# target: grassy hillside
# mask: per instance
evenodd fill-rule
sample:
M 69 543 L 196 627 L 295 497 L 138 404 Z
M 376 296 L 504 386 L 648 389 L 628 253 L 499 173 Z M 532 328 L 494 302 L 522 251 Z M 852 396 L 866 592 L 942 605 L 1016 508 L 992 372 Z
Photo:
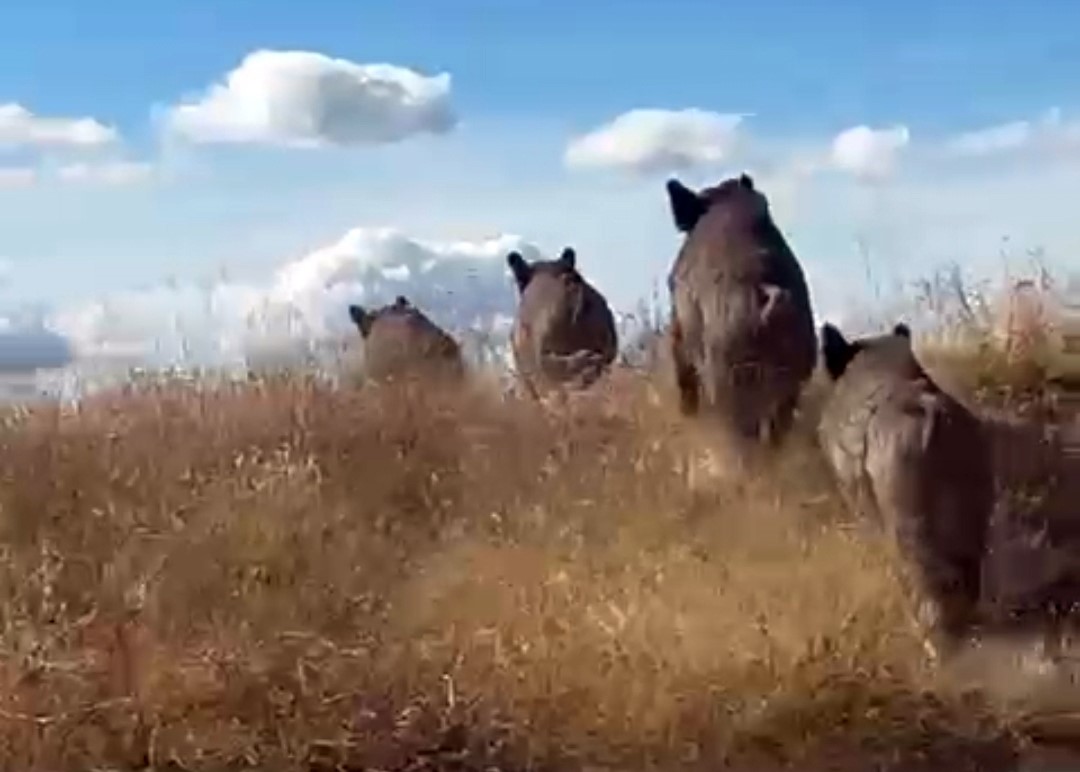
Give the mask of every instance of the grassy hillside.
M 555 410 L 505 397 L 483 379 L 459 394 L 330 385 L 295 375 L 240 384 L 146 383 L 121 394 L 92 397 L 75 410 L 52 406 L 8 411 L 0 428 L 0 752 L 6 769 L 348 770 L 822 769 L 1010 769 L 1031 732 L 1024 711 L 995 690 L 940 670 L 926 651 L 892 546 L 852 523 L 836 500 L 810 436 L 818 387 L 809 390 L 802 422 L 779 459 L 747 480 L 727 476 L 701 436 L 677 416 L 666 379 L 620 367 L 603 385 Z M 938 374 L 963 393 L 1014 413 L 1053 401 L 1042 376 L 989 344 L 925 352 Z
M 9 417 L 0 435 L 0 647 L 0 752 L 11 769 L 336 769 L 521 769 L 773 767 L 862 763 L 899 757 L 971 769 L 979 757 L 1008 761 L 1016 740 L 998 706 L 943 679 L 926 656 L 889 547 L 847 525 L 805 436 L 795 438 L 775 469 L 747 481 L 689 473 L 699 445 L 648 378 L 624 371 L 561 414 L 499 397 L 481 385 L 463 394 L 422 395 L 370 388 L 336 391 L 299 378 L 203 390 L 194 385 L 147 387 L 134 394 L 93 399 L 75 414 L 47 407 Z

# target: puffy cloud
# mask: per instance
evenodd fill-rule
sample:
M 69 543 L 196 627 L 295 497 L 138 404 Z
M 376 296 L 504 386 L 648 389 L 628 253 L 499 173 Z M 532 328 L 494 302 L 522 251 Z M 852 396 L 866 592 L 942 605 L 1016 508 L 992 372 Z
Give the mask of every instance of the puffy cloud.
M 259 143 L 301 147 L 338 146 L 393 143 L 420 133 L 444 134 L 458 123 L 450 101 L 451 79 L 446 72 L 428 78 L 410 69 L 389 64 L 362 64 L 309 51 L 258 50 L 246 56 L 235 69 L 192 101 L 181 103 L 170 109 L 167 122 L 173 131 L 193 141 L 207 143 Z
M 36 169 L 31 167 L 0 167 L 0 189 L 7 189 L 28 187 L 36 183 L 38 179 L 38 173 Z
M 722 114 L 692 108 L 680 110 L 637 109 L 621 114 L 608 123 L 570 141 L 564 153 L 564 163 L 571 168 L 622 168 L 641 173 L 682 170 L 722 162 L 728 159 L 735 148 L 739 126 L 745 116 L 736 114 Z
M 900 125 L 891 128 L 875 129 L 865 125 L 860 125 L 843 130 L 834 138 L 831 149 L 831 162 L 834 167 L 849 173 L 862 180 L 879 180 L 890 175 L 895 168 L 897 157 L 910 144 L 910 132 L 906 126 Z
M 389 302 L 396 294 L 405 294 L 449 328 L 462 329 L 475 325 L 489 326 L 497 316 L 513 310 L 515 302 L 504 259 L 509 251 L 517 249 L 531 259 L 541 256 L 536 247 L 513 235 L 501 235 L 478 241 L 437 242 L 412 238 L 393 228 L 354 228 L 337 241 L 279 269 L 264 299 L 271 307 L 296 309 L 318 335 L 350 326 L 341 311 L 348 296 L 372 303 Z
M 92 163 L 81 162 L 64 165 L 57 169 L 57 177 L 64 182 L 119 186 L 140 183 L 152 176 L 154 170 L 153 165 L 145 162 L 121 161 L 104 161 Z
M 74 118 L 46 117 L 37 116 L 18 103 L 0 104 L 0 145 L 88 148 L 103 146 L 114 142 L 119 138 L 116 130 L 89 117 Z
M 392 228 L 355 228 L 334 243 L 281 266 L 265 283 L 224 281 L 205 284 L 175 284 L 121 293 L 58 311 L 47 320 L 50 327 L 70 341 L 78 357 L 83 361 L 110 362 L 115 366 L 158 366 L 180 363 L 230 367 L 317 357 L 356 333 L 345 309 L 351 301 L 378 307 L 402 293 L 441 324 L 460 333 L 470 328 L 503 335 L 504 320 L 513 313 L 516 303 L 505 262 L 506 253 L 515 248 L 531 259 L 541 256 L 536 247 L 511 234 L 474 241 L 437 242 L 412 238 Z

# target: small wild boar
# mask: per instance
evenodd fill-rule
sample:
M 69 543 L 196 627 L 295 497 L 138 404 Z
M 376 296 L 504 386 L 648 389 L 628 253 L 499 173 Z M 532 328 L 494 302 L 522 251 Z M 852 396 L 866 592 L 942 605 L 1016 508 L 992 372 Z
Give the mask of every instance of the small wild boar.
M 463 357 L 458 343 L 403 296 L 398 296 L 393 303 L 370 312 L 359 305 L 349 305 L 349 316 L 356 325 L 365 343 L 364 370 L 366 376 L 375 380 L 397 379 L 406 376 L 419 376 L 425 379 L 447 379 L 458 382 L 465 374 Z
M 509 253 L 507 261 L 519 293 L 519 303 L 512 333 L 512 348 L 519 378 L 532 395 L 537 396 L 553 387 L 566 386 L 589 387 L 608 369 L 616 357 L 618 340 L 614 317 L 604 296 L 587 281 L 576 268 L 576 252 L 567 246 L 558 259 L 527 262 L 517 251 Z

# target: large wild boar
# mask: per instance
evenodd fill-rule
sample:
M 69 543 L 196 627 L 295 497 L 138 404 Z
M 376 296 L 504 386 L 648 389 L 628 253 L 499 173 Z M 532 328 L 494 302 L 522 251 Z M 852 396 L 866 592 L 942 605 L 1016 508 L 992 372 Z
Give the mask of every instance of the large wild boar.
M 512 334 L 512 348 L 519 377 L 531 395 L 538 396 L 554 387 L 565 386 L 589 387 L 608 369 L 616 357 L 618 340 L 614 317 L 606 300 L 577 270 L 575 250 L 567 246 L 558 259 L 528 262 L 516 251 L 508 254 L 507 261 L 518 290 L 519 302 Z
M 1011 636 L 1038 633 L 1045 653 L 1054 659 L 1063 654 L 1064 638 L 1075 638 L 1080 629 L 1080 421 L 998 415 L 987 421 L 992 438 L 997 484 L 997 498 L 983 570 L 983 631 Z
M 682 412 L 687 416 L 707 411 L 737 443 L 778 442 L 790 427 L 802 388 L 816 365 L 817 345 L 808 287 L 800 264 L 772 218 L 767 200 L 745 173 L 696 193 L 673 178 L 666 185 L 674 225 L 686 236 L 668 277 L 672 313 L 669 340 Z
M 820 418 L 817 436 L 843 496 L 853 510 L 872 516 L 895 540 L 902 556 L 911 567 L 925 603 L 922 607 L 939 650 L 947 653 L 977 624 L 981 589 L 981 569 L 994 501 L 994 478 L 987 434 L 981 420 L 955 398 L 940 389 L 916 359 L 907 325 L 897 324 L 890 334 L 865 337 L 850 341 L 832 324 L 822 327 L 822 356 L 832 386 Z
M 465 367 L 459 344 L 403 296 L 398 296 L 393 303 L 370 312 L 359 305 L 350 305 L 348 309 L 350 318 L 356 325 L 365 342 L 364 369 L 366 377 L 376 380 L 409 376 L 418 376 L 456 381 L 464 377 Z

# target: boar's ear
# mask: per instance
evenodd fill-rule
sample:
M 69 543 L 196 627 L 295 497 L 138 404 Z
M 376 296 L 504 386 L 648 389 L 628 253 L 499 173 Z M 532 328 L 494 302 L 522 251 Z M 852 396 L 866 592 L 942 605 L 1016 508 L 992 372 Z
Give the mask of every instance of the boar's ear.
M 894 327 L 892 331 L 893 335 L 899 336 L 910 339 L 911 335 L 910 328 L 904 322 L 899 322 Z
M 576 251 L 571 247 L 565 247 L 561 254 L 559 260 L 564 266 L 572 269 L 576 267 Z
M 350 318 L 358 328 L 362 337 L 366 338 L 369 335 L 374 318 L 372 314 L 368 312 L 362 307 L 358 305 L 349 305 L 348 310 Z
M 706 203 L 699 195 L 689 189 L 675 178 L 667 180 L 666 189 L 673 218 L 677 230 L 688 234 L 692 230 L 706 209 Z
M 507 263 L 511 270 L 518 288 L 519 292 L 523 292 L 530 280 L 532 275 L 532 269 L 519 252 L 513 251 L 507 255 Z
M 754 183 L 752 179 L 749 174 L 744 173 L 740 175 L 739 180 L 740 184 L 745 188 L 752 191 L 754 190 Z
M 841 377 L 858 350 L 858 346 L 848 341 L 839 330 L 831 324 L 827 323 L 821 327 L 822 353 L 826 369 L 832 379 L 836 380 Z

